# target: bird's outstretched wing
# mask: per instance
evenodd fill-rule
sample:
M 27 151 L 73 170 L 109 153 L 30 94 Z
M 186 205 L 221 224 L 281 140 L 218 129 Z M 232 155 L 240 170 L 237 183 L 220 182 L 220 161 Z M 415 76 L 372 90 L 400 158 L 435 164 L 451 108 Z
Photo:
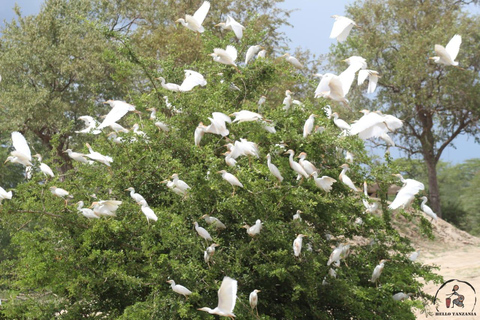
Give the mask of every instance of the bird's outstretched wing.
M 12 138 L 12 143 L 16 151 L 20 152 L 21 154 L 25 156 L 31 161 L 31 152 L 26 140 L 24 136 L 19 132 L 14 131 L 16 132 L 12 132 L 11 136 Z
M 456 36 L 455 34 L 446 46 L 445 49 L 450 56 L 453 62 L 455 60 L 458 54 L 460 46 L 462 41 L 461 36 L 457 34 Z
M 225 50 L 232 59 L 234 62 L 237 58 L 237 49 L 234 47 L 230 45 L 228 45 Z
M 190 70 L 185 70 L 186 77 L 185 79 L 180 86 L 180 92 L 184 92 L 192 90 L 195 86 L 202 85 L 200 86 L 205 86 L 207 83 L 204 77 L 200 73 Z
M 338 42 L 343 42 L 347 37 L 354 25 L 354 21 L 346 17 L 341 16 L 337 16 L 331 31 L 330 38 L 337 38 Z
M 229 313 L 233 312 L 236 303 L 237 285 L 237 281 L 231 278 L 226 276 L 223 280 L 219 290 L 218 291 L 218 308 Z
M 201 25 L 203 22 L 210 8 L 210 2 L 208 1 L 204 1 L 204 2 L 198 10 L 194 13 L 193 18 Z
M 128 111 L 132 111 L 136 109 L 135 108 L 134 106 L 122 101 L 116 101 L 113 103 L 113 107 L 107 115 L 102 123 L 96 128 L 99 130 L 105 127 L 109 126 L 113 124 L 119 120 L 124 116 L 126 115 Z
M 243 31 L 244 27 L 233 18 L 229 15 L 227 15 L 226 26 L 230 25 L 232 29 L 236 36 L 239 40 L 242 39 L 243 35 Z

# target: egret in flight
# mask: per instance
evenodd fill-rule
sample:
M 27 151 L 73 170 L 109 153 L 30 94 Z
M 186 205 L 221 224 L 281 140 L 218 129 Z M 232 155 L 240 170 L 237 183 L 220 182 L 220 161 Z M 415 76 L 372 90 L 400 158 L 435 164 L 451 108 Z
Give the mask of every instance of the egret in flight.
M 235 318 L 233 311 L 236 303 L 237 285 L 237 281 L 227 276 L 225 276 L 220 287 L 218 291 L 218 305 L 213 309 L 206 307 L 199 308 L 198 310 L 208 312 L 208 313 L 226 317 L 233 319 Z
M 30 149 L 26 140 L 24 136 L 19 132 L 12 132 L 11 135 L 12 140 L 12 144 L 15 150 L 10 153 L 10 156 L 6 159 L 5 163 L 9 161 L 13 163 L 19 163 L 27 167 L 32 166 L 32 158 Z
M 219 27 L 220 27 L 224 30 L 229 30 L 233 31 L 238 40 L 241 40 L 243 36 L 243 31 L 245 28 L 244 26 L 237 22 L 234 18 L 229 15 L 227 15 L 227 17 L 226 22 L 224 22 L 220 23 L 214 26 Z
M 441 45 L 435 44 L 435 51 L 438 56 L 428 58 L 436 63 L 446 65 L 458 66 L 458 62 L 454 61 L 457 57 L 462 40 L 461 36 L 457 34 L 458 35 L 454 35 L 445 48 Z
M 204 1 L 204 2 L 201 6 L 193 15 L 194 16 L 186 14 L 185 19 L 181 18 L 175 21 L 178 23 L 180 23 L 185 27 L 195 32 L 203 33 L 204 32 L 204 28 L 202 24 L 210 8 L 210 2 L 208 1 Z
M 227 45 L 226 49 L 216 48 L 214 48 L 214 52 L 208 55 L 212 56 L 212 57 L 214 61 L 222 64 L 229 65 L 233 66 L 239 73 L 240 71 L 235 62 L 237 58 L 237 49 L 231 45 Z
M 331 31 L 330 38 L 336 38 L 338 42 L 342 42 L 345 41 L 353 27 L 354 26 L 356 26 L 356 23 L 352 20 L 346 17 L 337 15 L 334 15 L 331 17 L 335 19 L 335 21 Z
M 7 192 L 6 190 L 1 187 L 0 188 L 0 205 L 2 201 L 3 200 L 7 199 L 9 200 L 11 199 L 13 194 L 12 195 L 12 191 Z
M 398 192 L 393 202 L 388 207 L 393 210 L 397 209 L 401 207 L 404 209 L 408 208 L 414 199 L 416 194 L 425 189 L 424 184 L 420 182 L 413 179 L 404 179 L 401 174 L 393 174 L 393 176 L 399 177 L 401 181 L 404 185 Z

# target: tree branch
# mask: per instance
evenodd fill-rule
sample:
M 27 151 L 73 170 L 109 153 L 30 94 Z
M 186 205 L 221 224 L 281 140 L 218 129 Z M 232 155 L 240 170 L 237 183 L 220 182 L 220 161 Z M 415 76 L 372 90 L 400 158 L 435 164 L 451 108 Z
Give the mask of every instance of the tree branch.
M 435 161 L 438 162 L 442 153 L 447 146 L 461 133 L 463 129 L 469 125 L 472 121 L 470 118 L 469 120 L 465 121 L 467 122 L 461 121 L 461 122 L 457 129 L 453 132 L 451 136 L 445 141 L 444 142 L 437 151 L 437 153 L 435 156 Z

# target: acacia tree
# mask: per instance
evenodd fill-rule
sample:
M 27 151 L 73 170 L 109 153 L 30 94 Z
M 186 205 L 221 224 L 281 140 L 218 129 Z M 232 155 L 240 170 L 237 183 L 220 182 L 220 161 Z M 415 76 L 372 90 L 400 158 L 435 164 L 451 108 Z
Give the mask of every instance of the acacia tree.
M 396 135 L 400 140 L 397 146 L 409 156 L 420 156 L 426 162 L 430 201 L 434 211 L 441 215 L 439 187 L 437 177 L 437 165 L 446 147 L 451 145 L 458 136 L 464 134 L 474 136 L 478 131 L 480 92 L 479 75 L 480 61 L 477 32 L 480 22 L 477 16 L 469 15 L 463 8 L 464 2 L 450 0 L 430 1 L 396 0 L 380 1 L 365 0 L 356 2 L 347 8 L 348 15 L 359 25 L 344 44 L 339 44 L 332 49 L 332 56 L 336 59 L 353 55 L 360 55 L 366 59 L 370 69 L 376 70 L 382 75 L 374 97 L 367 97 L 362 94 L 364 87 L 354 90 L 351 106 L 362 110 L 365 106 L 372 110 L 380 110 L 396 116 L 404 121 L 404 126 Z M 434 45 L 439 44 L 445 46 L 456 33 L 462 35 L 462 44 L 457 59 L 463 69 L 436 64 L 427 58 L 435 56 Z

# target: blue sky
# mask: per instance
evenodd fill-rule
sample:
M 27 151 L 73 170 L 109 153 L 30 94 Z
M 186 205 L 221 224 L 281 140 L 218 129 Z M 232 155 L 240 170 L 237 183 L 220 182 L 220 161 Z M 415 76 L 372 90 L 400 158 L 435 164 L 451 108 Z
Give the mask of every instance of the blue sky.
M 294 27 L 284 27 L 283 30 L 291 40 L 290 47 L 294 48 L 299 47 L 310 49 L 314 54 L 323 54 L 327 53 L 330 46 L 335 40 L 328 39 L 334 19 L 330 17 L 335 14 L 339 15 L 343 15 L 345 6 L 354 0 L 343 0 L 329 1 L 325 4 L 328 1 L 308 0 L 285 0 L 281 7 L 288 9 L 298 9 L 291 13 L 290 22 Z M 442 154 L 442 160 L 454 163 L 459 163 L 471 158 L 480 158 L 480 146 L 474 143 L 474 139 L 471 137 L 461 136 L 455 140 L 456 149 L 452 147 L 448 147 Z M 12 9 L 16 2 L 21 8 L 22 15 L 34 14 L 38 12 L 44 0 L 2 0 L 2 4 L 0 7 L 0 25 L 3 25 L 4 20 L 10 21 L 15 16 Z M 399 155 L 392 150 L 392 155 Z M 478 12 L 479 10 L 475 7 L 472 9 Z

